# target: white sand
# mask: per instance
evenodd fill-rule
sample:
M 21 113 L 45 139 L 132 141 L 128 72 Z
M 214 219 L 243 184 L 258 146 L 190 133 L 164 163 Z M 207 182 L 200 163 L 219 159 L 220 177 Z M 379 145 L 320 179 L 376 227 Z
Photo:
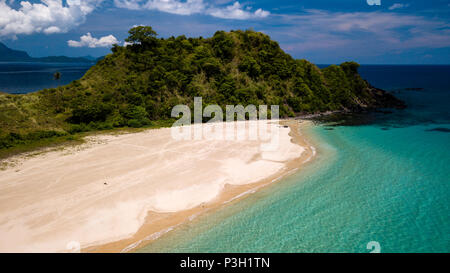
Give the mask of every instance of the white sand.
M 105 142 L 74 153 L 52 152 L 25 160 L 21 165 L 0 172 L 0 252 L 48 252 L 67 251 L 69 247 L 80 243 L 82 247 L 120 240 L 134 234 L 143 223 L 148 211 L 163 212 L 171 212 L 184 210 L 198 206 L 215 198 L 226 184 L 239 185 L 256 182 L 276 173 L 284 168 L 287 162 L 299 157 L 305 148 L 292 143 L 288 128 L 280 127 L 280 138 L 278 149 L 274 151 L 261 151 L 261 140 L 222 141 L 218 140 L 172 140 L 171 129 L 167 128 L 117 136 L 103 136 L 97 137 Z M 259 120 L 258 124 L 268 122 Z

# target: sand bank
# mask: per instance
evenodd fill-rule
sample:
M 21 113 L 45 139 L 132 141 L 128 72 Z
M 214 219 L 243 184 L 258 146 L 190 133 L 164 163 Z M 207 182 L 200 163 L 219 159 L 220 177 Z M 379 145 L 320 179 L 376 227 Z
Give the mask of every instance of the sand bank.
M 0 172 L 0 252 L 65 252 L 79 249 L 91 252 L 112 252 L 129 251 L 150 242 L 162 234 L 206 211 L 210 211 L 256 190 L 295 170 L 314 155 L 313 148 L 301 137 L 298 121 L 284 121 L 289 127 L 280 125 L 278 147 L 274 150 L 266 151 L 260 148 L 267 140 L 245 138 L 241 140 L 173 140 L 170 128 L 166 128 L 116 136 L 107 135 L 96 137 L 97 144 L 71 153 L 63 152 L 52 152 L 26 159 L 19 165 Z M 259 125 L 269 121 L 255 121 Z

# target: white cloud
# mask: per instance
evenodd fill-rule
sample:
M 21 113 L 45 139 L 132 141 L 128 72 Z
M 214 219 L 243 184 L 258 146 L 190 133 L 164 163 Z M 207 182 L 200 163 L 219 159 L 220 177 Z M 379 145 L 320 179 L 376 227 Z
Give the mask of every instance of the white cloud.
M 392 10 L 399 9 L 409 7 L 409 4 L 395 3 L 387 9 Z
M 206 6 L 203 0 L 189 0 L 185 1 L 173 0 L 114 0 L 115 7 L 122 8 L 133 10 L 145 9 L 150 10 L 156 10 L 169 13 L 183 15 L 189 15 L 203 12 Z
M 39 3 L 32 3 L 28 1 L 24 1 L 20 2 L 20 8 L 16 9 L 12 8 L 5 0 L 0 0 L 0 36 L 9 36 L 13 37 L 20 34 L 45 33 L 45 34 L 60 33 L 66 32 L 84 22 L 87 15 L 91 13 L 103 0 L 66 0 L 64 5 L 62 0 L 43 0 Z
M 169 13 L 183 15 L 190 15 L 196 13 L 201 13 L 205 9 L 205 5 L 202 0 L 188 0 L 185 2 L 174 0 L 148 0 L 142 7 L 151 10 L 157 10 Z
M 320 10 L 306 10 L 304 14 L 298 15 L 275 15 L 278 24 L 284 27 L 277 27 L 274 38 L 280 37 L 283 42 L 283 46 L 292 52 L 300 53 L 307 52 L 313 52 L 319 49 L 326 49 L 337 52 L 349 52 L 353 55 L 367 56 L 382 53 L 406 50 L 416 48 L 444 48 L 450 46 L 450 25 L 445 21 L 418 16 L 387 12 L 332 12 Z
M 19 8 L 12 8 L 13 0 L 0 0 L 0 36 L 12 37 L 13 39 L 16 35 L 25 34 L 42 33 L 47 34 L 64 33 L 85 22 L 87 16 L 105 0 L 40 0 L 36 3 L 30 1 L 21 1 Z M 230 1 L 218 1 L 214 3 L 206 3 L 202 0 L 114 0 L 114 5 L 119 8 L 123 8 L 133 10 L 147 9 L 182 15 L 203 14 L 226 19 L 237 19 L 242 20 L 246 19 L 263 18 L 269 16 L 270 12 L 260 9 L 253 11 L 251 7 L 236 2 L 229 4 Z
M 258 9 L 253 13 L 247 10 L 250 10 L 246 8 L 244 10 L 242 5 L 238 2 L 236 2 L 232 5 L 230 5 L 224 8 L 213 8 L 209 10 L 209 14 L 215 17 L 227 19 L 240 19 L 261 18 L 267 17 L 270 13 L 267 11 L 260 9 Z
M 119 8 L 123 8 L 131 10 L 136 10 L 140 9 L 141 6 L 140 5 L 142 1 L 138 0 L 114 0 L 114 5 Z
M 118 43 L 118 40 L 112 35 L 105 36 L 100 38 L 96 38 L 92 37 L 91 33 L 87 33 L 87 34 L 80 37 L 80 41 L 69 40 L 68 42 L 67 42 L 70 47 L 87 47 L 92 48 L 105 47 L 109 47 L 113 45 Z
M 208 4 L 201 0 L 189 0 L 185 1 L 175 0 L 114 0 L 115 7 L 124 8 L 132 10 L 145 9 L 152 10 L 156 10 L 169 13 L 181 15 L 202 14 L 210 15 L 214 17 L 226 19 L 236 19 L 240 20 L 256 18 L 264 18 L 270 15 L 270 12 L 258 8 L 256 11 L 252 12 L 250 6 L 245 6 L 236 1 L 232 5 L 224 6 L 219 6 L 212 4 Z M 224 4 L 231 1 L 219 1 L 215 4 Z
M 46 34 L 49 34 L 62 32 L 60 28 L 55 26 L 51 26 L 45 29 L 44 30 L 43 32 Z

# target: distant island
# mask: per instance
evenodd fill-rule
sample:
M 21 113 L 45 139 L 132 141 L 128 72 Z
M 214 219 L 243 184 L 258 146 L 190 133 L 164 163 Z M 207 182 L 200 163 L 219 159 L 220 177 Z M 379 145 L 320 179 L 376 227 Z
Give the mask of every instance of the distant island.
M 58 137 L 69 137 L 80 132 L 127 127 L 146 127 L 165 121 L 170 124 L 172 106 L 183 104 L 193 107 L 194 97 L 202 97 L 204 105 L 217 104 L 225 109 L 224 105 L 279 105 L 280 117 L 284 118 L 329 111 L 359 112 L 371 109 L 392 107 L 404 108 L 405 104 L 389 93 L 373 87 L 358 74 L 359 63 L 351 62 L 331 66 L 321 69 L 308 61 L 295 59 L 281 49 L 278 43 L 265 34 L 251 30 L 226 32 L 218 31 L 210 38 L 187 38 L 183 35 L 178 37 L 159 38 L 150 26 L 139 26 L 131 29 L 126 40 L 130 45 L 124 46 L 114 45 L 110 54 L 89 69 L 82 78 L 67 85 L 19 96 L 0 94 L 0 150 L 30 143 L 42 139 Z M 17 59 L 30 57 L 24 52 L 11 51 Z
M 58 56 L 38 57 L 40 58 L 31 57 L 27 52 L 23 51 L 15 50 L 8 47 L 4 44 L 0 42 L 0 62 L 37 62 L 60 63 L 94 63 L 104 57 L 97 58 L 91 57 L 93 56 L 77 57 Z

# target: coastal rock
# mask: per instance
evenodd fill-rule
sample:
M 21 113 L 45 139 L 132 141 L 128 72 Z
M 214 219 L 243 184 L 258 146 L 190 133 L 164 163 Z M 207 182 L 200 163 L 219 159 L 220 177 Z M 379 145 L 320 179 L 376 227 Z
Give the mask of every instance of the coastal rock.
M 378 88 L 372 87 L 374 86 L 369 86 L 368 91 L 368 92 L 372 94 L 374 101 L 372 104 L 370 104 L 369 108 L 387 108 L 404 109 L 407 107 L 406 103 L 397 98 L 393 95 L 388 92 Z

